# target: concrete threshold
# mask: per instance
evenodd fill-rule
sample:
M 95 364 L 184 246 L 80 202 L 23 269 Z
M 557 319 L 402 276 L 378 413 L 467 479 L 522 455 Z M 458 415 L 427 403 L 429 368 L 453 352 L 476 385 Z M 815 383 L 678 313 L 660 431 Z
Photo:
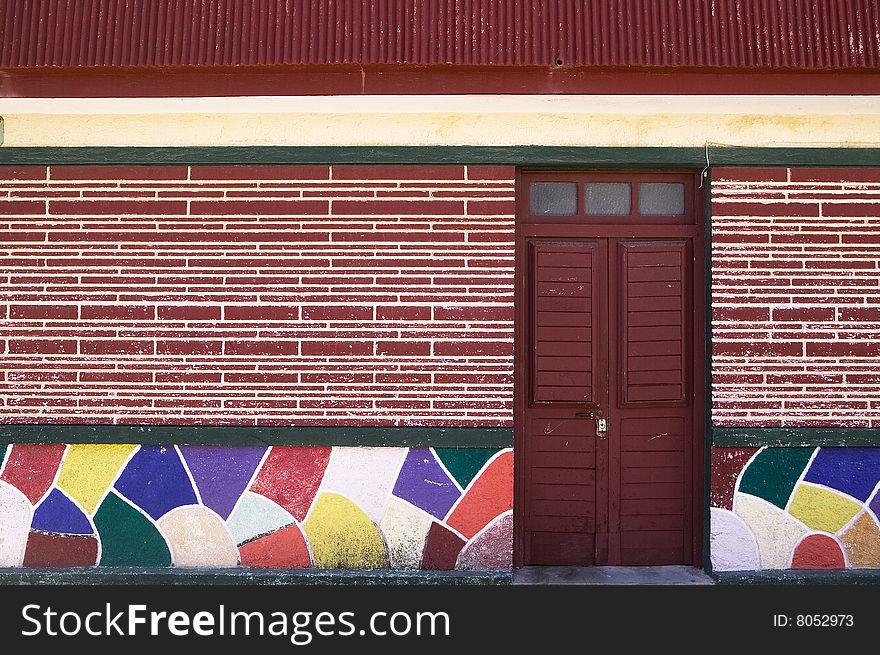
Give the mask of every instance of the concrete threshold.
M 591 566 L 587 567 L 571 566 L 528 566 L 514 571 L 512 584 L 517 585 L 712 585 L 716 582 L 702 570 L 688 566 Z

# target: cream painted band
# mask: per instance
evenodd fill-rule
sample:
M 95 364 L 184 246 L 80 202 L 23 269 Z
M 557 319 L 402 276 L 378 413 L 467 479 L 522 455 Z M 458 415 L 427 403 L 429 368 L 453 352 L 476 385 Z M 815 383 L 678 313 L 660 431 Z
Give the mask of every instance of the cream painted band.
M 160 98 L 0 99 L 0 113 L 5 123 L 5 147 L 142 146 L 507 146 L 520 145 L 632 147 L 645 146 L 702 146 L 707 143 L 743 146 L 847 146 L 880 147 L 880 96 L 568 96 L 334 96 L 211 98 Z

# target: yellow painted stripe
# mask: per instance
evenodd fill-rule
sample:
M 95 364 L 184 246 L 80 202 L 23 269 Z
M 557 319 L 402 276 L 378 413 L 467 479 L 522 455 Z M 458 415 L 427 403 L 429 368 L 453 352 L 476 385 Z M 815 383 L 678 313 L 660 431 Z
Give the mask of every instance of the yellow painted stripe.
M 629 147 L 694 147 L 708 143 L 754 147 L 769 146 L 880 146 L 880 98 L 862 96 L 333 96 L 325 97 L 182 98 L 148 99 L 115 98 L 88 99 L 0 99 L 0 113 L 5 123 L 5 147 L 144 146 L 235 146 L 258 145 L 299 146 L 504 146 L 527 145 Z

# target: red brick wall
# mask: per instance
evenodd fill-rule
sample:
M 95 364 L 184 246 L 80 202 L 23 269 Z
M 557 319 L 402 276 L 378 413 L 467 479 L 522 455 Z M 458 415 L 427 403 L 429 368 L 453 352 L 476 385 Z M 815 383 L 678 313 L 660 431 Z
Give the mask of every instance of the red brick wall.
M 0 168 L 0 267 L 3 364 L 0 368 L 0 421 L 8 423 L 447 425 L 507 426 L 511 424 L 513 285 L 513 168 L 488 167 L 370 167 L 348 166 L 253 167 L 53 167 Z
M 790 426 L 880 426 L 880 169 L 715 169 L 712 182 L 713 334 L 713 418 L 715 425 Z

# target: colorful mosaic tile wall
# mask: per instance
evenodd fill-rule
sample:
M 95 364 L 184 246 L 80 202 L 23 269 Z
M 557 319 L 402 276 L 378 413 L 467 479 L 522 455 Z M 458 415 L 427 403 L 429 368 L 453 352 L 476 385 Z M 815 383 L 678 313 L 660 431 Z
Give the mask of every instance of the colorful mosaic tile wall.
M 711 561 L 715 570 L 880 568 L 880 448 L 714 448 L 712 455 Z
M 103 566 L 220 568 L 225 567 L 452 569 L 483 570 L 511 568 L 512 561 L 513 454 L 511 450 L 402 448 L 100 445 L 0 445 L 0 567 L 58 567 Z

